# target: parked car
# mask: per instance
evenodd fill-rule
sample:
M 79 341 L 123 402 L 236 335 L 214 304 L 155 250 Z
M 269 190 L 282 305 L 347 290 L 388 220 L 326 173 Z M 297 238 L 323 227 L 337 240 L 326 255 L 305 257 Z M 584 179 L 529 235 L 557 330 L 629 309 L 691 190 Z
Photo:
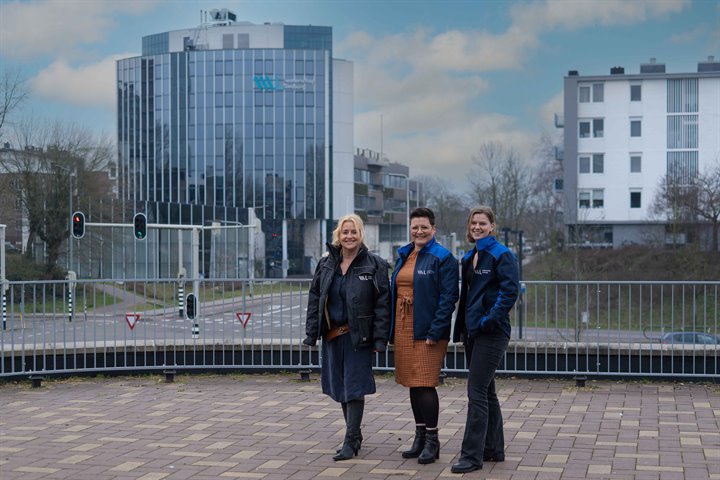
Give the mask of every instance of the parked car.
M 720 344 L 720 340 L 717 336 L 700 332 L 685 332 L 679 331 L 677 332 L 669 332 L 664 334 L 661 338 L 661 343 L 666 344 L 707 344 L 711 345 Z

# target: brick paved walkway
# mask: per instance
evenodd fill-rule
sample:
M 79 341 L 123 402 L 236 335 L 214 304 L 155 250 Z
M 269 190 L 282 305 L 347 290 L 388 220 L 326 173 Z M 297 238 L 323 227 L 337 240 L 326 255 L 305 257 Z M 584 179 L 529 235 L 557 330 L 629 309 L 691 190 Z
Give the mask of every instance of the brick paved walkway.
M 110 479 L 214 479 L 231 478 L 284 479 L 339 478 L 348 479 L 411 479 L 464 478 L 450 473 L 449 467 L 457 457 L 465 424 L 465 380 L 448 378 L 439 389 L 441 408 L 441 457 L 437 463 L 425 466 L 401 458 L 399 451 L 409 446 L 414 426 L 405 389 L 388 376 L 378 376 L 378 393 L 368 399 L 363 425 L 364 443 L 359 456 L 350 461 L 333 463 L 331 456 L 342 439 L 344 428 L 340 407 L 320 393 L 318 374 L 313 374 L 310 382 L 299 382 L 296 375 L 177 376 L 175 383 L 164 383 L 164 377 L 154 376 L 46 381 L 41 388 L 30 388 L 29 383 L 0 385 L 0 479 L 30 478 L 87 480 Z M 524 379 L 499 379 L 498 386 L 505 417 L 506 463 L 486 463 L 483 469 L 463 477 L 490 479 L 720 479 L 720 390 L 717 385 L 613 382 L 609 381 L 588 382 L 587 388 L 576 388 L 572 380 Z

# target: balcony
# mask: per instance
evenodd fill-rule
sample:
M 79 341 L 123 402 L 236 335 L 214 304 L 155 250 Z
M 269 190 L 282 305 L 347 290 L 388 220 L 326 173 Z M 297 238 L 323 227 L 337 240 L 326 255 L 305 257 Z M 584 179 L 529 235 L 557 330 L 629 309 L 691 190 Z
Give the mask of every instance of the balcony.
M 554 114 L 554 124 L 556 128 L 564 128 L 564 115 L 555 113 L 557 114 Z

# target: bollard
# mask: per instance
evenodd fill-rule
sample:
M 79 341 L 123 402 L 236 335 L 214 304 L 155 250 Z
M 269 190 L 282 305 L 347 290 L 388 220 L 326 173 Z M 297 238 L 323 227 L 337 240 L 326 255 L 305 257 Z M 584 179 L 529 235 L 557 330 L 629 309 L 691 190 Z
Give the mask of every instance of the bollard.
M 4 292 L 2 295 L 2 330 L 6 330 L 7 326 L 7 307 L 6 303 L 7 303 L 6 295 Z
M 310 378 L 311 370 L 307 369 L 305 370 L 301 370 L 299 371 L 300 377 L 300 381 L 306 382 L 310 381 Z
M 42 385 L 42 380 L 45 378 L 41 375 L 33 374 L 34 375 L 30 375 L 29 379 L 31 380 L 32 384 L 32 388 L 40 388 Z
M 174 381 L 174 377 L 176 373 L 176 370 L 172 369 L 167 369 L 163 371 L 163 372 L 165 376 L 165 383 L 173 383 Z
M 72 292 L 69 288 L 68 293 L 68 297 L 67 301 L 68 309 L 68 318 L 70 322 L 72 322 L 73 316 L 73 297 Z
M 587 377 L 583 375 L 578 375 L 580 376 L 575 376 L 574 378 L 576 382 L 576 387 L 581 388 L 585 388 L 586 384 Z
M 184 318 L 184 286 L 181 284 L 179 284 L 177 294 L 178 300 L 179 314 L 179 318 Z
M 439 383 L 440 385 L 444 385 L 445 384 L 445 380 L 447 376 L 448 375 L 444 372 L 441 372 L 439 376 Z

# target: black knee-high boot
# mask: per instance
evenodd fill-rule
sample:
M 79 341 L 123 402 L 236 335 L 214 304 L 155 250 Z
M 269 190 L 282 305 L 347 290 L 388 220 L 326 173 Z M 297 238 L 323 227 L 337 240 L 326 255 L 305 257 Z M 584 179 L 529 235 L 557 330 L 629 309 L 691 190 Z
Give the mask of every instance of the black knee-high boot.
M 341 405 L 344 419 L 347 426 L 347 403 L 345 402 L 341 402 Z M 361 430 L 359 436 L 359 441 L 358 450 L 360 449 L 362 444 L 363 438 L 363 436 Z M 341 450 L 341 448 L 337 448 L 339 449 L 336 449 L 336 453 L 339 453 Z
M 440 450 L 439 445 L 438 430 L 437 429 L 427 429 L 425 446 L 422 452 L 418 458 L 418 463 L 425 464 L 434 463 L 439 457 L 439 452 Z
M 426 425 L 416 425 L 415 435 L 412 446 L 409 449 L 402 452 L 402 458 L 416 458 L 420 455 L 423 450 L 425 446 L 426 440 Z
M 352 400 L 347 403 L 346 412 L 346 432 L 342 448 L 333 458 L 336 461 L 346 460 L 351 458 L 359 452 L 361 441 L 361 425 L 364 409 L 364 400 Z

